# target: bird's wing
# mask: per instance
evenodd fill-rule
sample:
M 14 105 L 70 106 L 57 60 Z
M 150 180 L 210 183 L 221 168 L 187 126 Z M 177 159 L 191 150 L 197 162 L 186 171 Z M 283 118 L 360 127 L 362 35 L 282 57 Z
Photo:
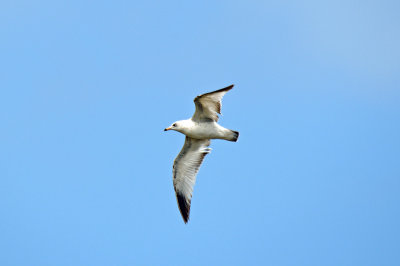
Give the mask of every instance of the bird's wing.
M 229 86 L 222 89 L 200 95 L 195 98 L 194 101 L 196 109 L 194 114 L 192 118 L 195 121 L 202 122 L 209 121 L 213 121 L 217 122 L 219 118 L 217 114 L 221 114 L 221 108 L 222 104 L 221 102 L 222 98 L 229 90 L 233 88 L 234 84 Z
M 195 182 L 197 173 L 204 158 L 212 149 L 208 147 L 210 144 L 210 140 L 206 139 L 200 140 L 187 137 L 186 138 L 184 145 L 182 149 L 176 158 L 174 162 L 173 169 L 173 183 L 176 194 L 179 209 L 183 218 L 185 223 L 189 220 L 190 208 L 193 189 Z

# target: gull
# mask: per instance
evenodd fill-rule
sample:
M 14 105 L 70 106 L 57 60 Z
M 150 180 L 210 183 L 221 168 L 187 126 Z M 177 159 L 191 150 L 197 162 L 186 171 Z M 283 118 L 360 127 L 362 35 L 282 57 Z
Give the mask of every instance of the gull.
M 164 129 L 163 131 L 174 130 L 186 135 L 185 143 L 180 152 L 174 160 L 173 169 L 173 183 L 179 209 L 185 224 L 189 219 L 192 195 L 197 173 L 204 158 L 211 151 L 210 144 L 210 139 L 221 139 L 236 142 L 239 136 L 239 132 L 222 127 L 217 123 L 219 118 L 217 114 L 221 114 L 221 102 L 222 98 L 228 91 L 232 89 L 234 85 L 230 85 L 222 89 L 200 95 L 194 99 L 196 109 L 191 119 L 175 121 L 171 126 Z

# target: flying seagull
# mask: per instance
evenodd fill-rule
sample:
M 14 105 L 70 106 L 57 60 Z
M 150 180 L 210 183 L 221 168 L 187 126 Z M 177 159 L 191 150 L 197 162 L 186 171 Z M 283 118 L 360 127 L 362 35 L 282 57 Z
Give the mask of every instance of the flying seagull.
M 217 123 L 219 118 L 217 114 L 221 114 L 221 102 L 222 98 L 228 91 L 232 89 L 234 85 L 231 85 L 222 89 L 200 95 L 194 99 L 196 109 L 194 114 L 191 119 L 176 121 L 169 127 L 164 129 L 164 131 L 173 130 L 177 131 L 186 135 L 184 146 L 174 161 L 173 168 L 173 182 L 179 209 L 185 223 L 187 223 L 189 218 L 192 194 L 196 178 L 197 173 L 204 158 L 211 151 L 210 144 L 210 139 L 221 139 L 236 142 L 239 136 L 239 132 L 224 128 Z

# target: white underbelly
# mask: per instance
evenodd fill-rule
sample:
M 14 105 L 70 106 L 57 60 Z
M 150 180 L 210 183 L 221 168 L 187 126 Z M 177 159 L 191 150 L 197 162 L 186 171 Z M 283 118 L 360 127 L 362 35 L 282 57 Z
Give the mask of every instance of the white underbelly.
M 195 125 L 192 130 L 188 131 L 186 135 L 192 138 L 201 139 L 210 139 L 223 138 L 224 136 L 223 132 L 224 128 L 213 122 L 209 122 L 211 123 L 200 123 Z

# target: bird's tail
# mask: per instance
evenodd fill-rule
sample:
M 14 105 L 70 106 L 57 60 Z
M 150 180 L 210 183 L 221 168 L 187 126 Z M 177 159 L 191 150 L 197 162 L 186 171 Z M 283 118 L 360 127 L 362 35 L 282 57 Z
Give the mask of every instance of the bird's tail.
M 230 130 L 231 131 L 231 135 L 229 139 L 227 140 L 235 142 L 237 141 L 239 136 L 239 132 L 238 131 Z

